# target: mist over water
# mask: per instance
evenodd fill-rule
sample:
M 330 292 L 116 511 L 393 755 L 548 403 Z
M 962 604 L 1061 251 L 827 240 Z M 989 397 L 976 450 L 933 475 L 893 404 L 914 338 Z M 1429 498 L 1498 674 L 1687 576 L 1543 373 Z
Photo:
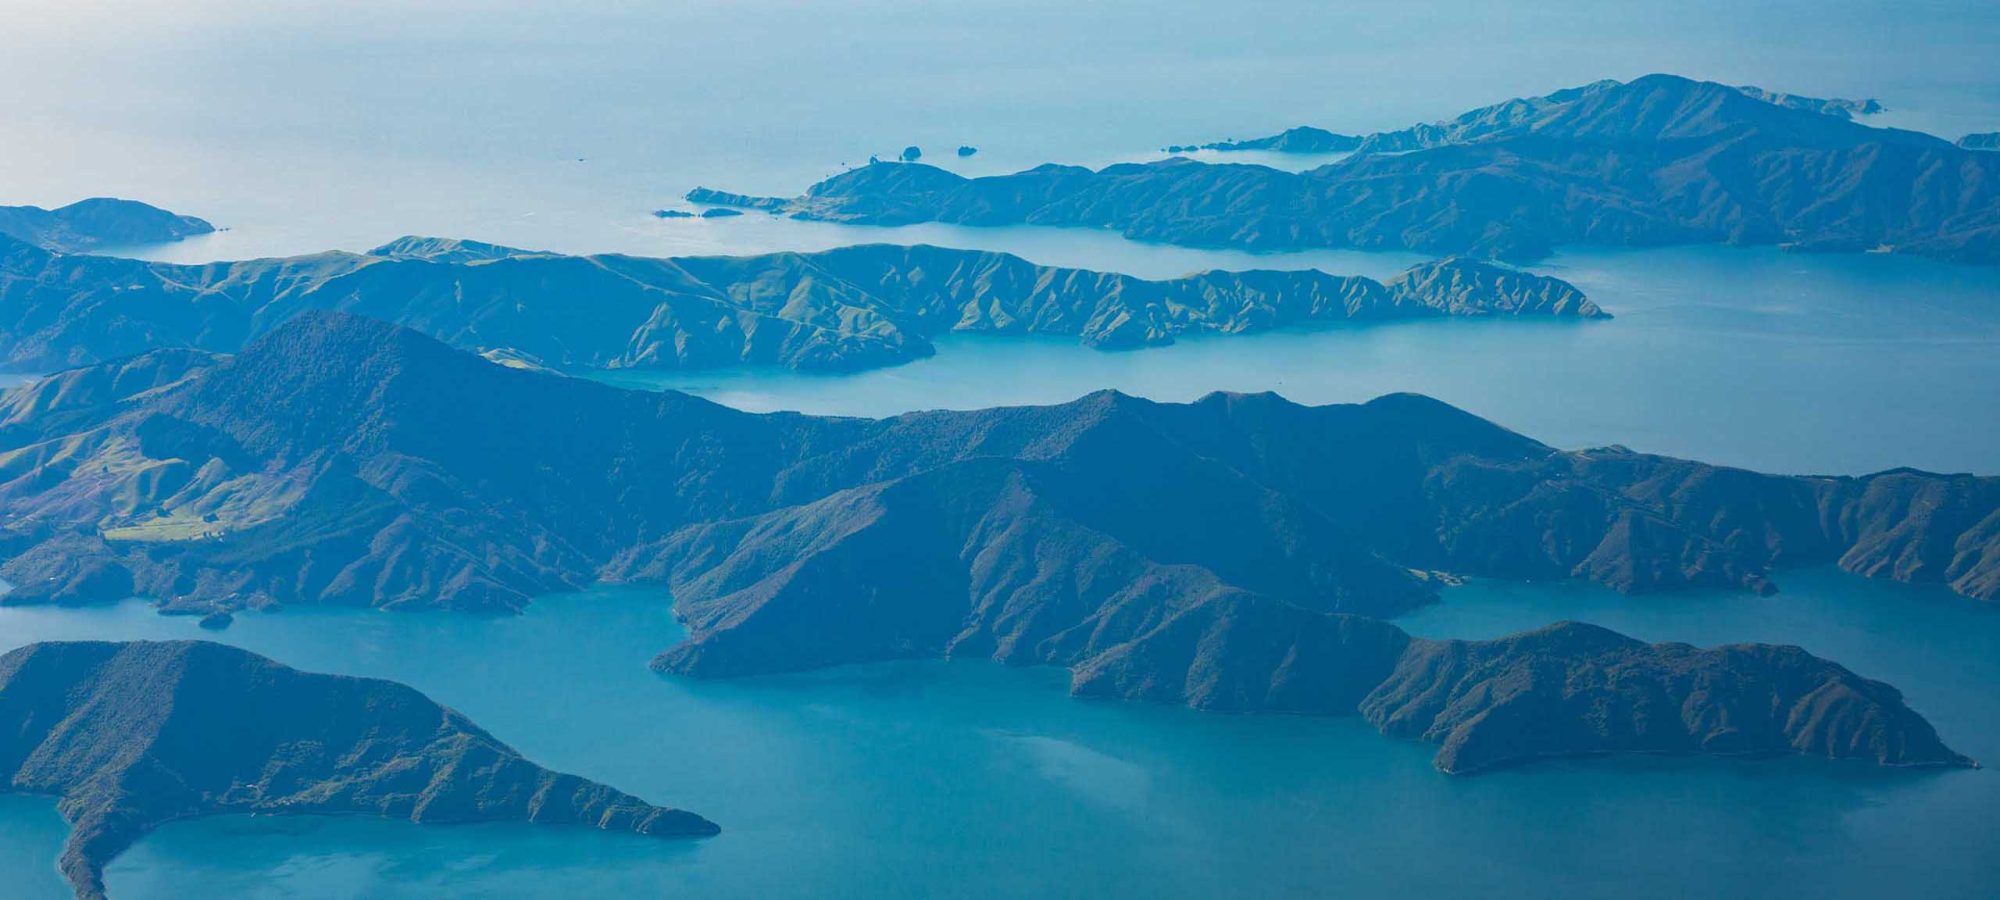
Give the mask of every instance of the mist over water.
M 203 245 L 209 259 L 367 248 L 405 233 L 467 237 L 564 252 L 743 252 L 756 246 L 721 246 L 705 223 L 654 229 L 647 214 L 696 186 L 788 195 L 850 164 L 919 144 L 928 161 L 977 175 L 1054 162 L 1093 165 L 1151 157 L 1162 145 L 1264 135 L 1299 123 L 1359 133 L 1445 118 L 1477 106 L 1593 81 L 1661 71 L 1818 96 L 1880 97 L 1893 111 L 1881 121 L 1957 135 L 2000 128 L 2000 82 L 1990 59 L 2000 17 L 1992 3 L 1729 2 L 1440 6 L 1375 0 L 1353 3 L 1057 2 L 831 3 L 597 0 L 551 5 L 461 0 L 363 6 L 241 0 L 78 0 L 61 4 L 5 0 L 0 66 L 6 140 L 0 142 L 0 202 L 54 205 L 104 194 L 147 200 L 234 230 Z M 980 150 L 964 161 L 952 153 L 961 143 Z

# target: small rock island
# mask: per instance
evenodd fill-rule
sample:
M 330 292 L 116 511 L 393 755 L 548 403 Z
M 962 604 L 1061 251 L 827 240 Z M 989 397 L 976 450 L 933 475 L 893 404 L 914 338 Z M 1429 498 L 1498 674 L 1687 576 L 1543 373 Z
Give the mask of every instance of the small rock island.
M 718 834 L 719 827 L 695 814 L 653 805 L 598 783 L 538 767 L 463 717 L 409 687 L 388 681 L 300 672 L 244 650 L 208 642 L 60 642 L 29 645 L 0 656 L 0 790 L 52 795 L 72 829 L 59 865 L 80 900 L 103 900 L 103 865 L 160 824 L 197 816 L 237 814 L 361 814 L 427 823 L 516 822 L 573 825 L 662 837 L 694 837 Z
M 1960 138 L 1956 145 L 1964 149 L 1983 151 L 2000 151 L 2000 132 L 1988 132 L 1968 134 Z

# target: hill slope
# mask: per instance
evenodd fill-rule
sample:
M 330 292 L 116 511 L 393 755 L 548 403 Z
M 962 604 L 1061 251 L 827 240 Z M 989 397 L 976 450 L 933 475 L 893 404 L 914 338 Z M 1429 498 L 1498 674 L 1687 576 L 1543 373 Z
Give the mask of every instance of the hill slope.
M 502 609 L 606 575 L 673 581 L 690 609 L 750 586 L 811 588 L 791 553 L 757 553 L 805 521 L 827 561 L 865 550 L 872 535 L 917 532 L 954 541 L 929 560 L 958 579 L 995 560 L 980 552 L 1044 535 L 1095 561 L 1195 568 L 1223 584 L 1330 611 L 1388 614 L 1424 601 L 1426 571 L 1531 579 L 1583 577 L 1631 592 L 1709 586 L 1770 590 L 1772 566 L 1834 562 L 1860 574 L 1947 585 L 1974 598 L 2000 597 L 2000 479 L 1896 470 L 1862 478 L 1783 478 L 1618 450 L 1558 451 L 1432 400 L 1399 394 L 1361 405 L 1299 407 L 1273 395 L 1214 395 L 1192 404 L 1160 404 L 1105 391 L 1059 406 L 920 413 L 880 420 L 745 414 L 679 393 L 626 391 L 554 374 L 503 368 L 406 330 L 341 313 L 302 314 L 228 359 L 170 350 L 59 374 L 0 396 L 0 573 L 17 586 L 9 602 L 110 600 L 136 592 L 195 607 L 302 602 Z M 995 589 L 1038 584 L 1034 569 L 1002 568 Z
M 136 201 L 107 198 L 91 198 L 52 210 L 29 206 L 0 207 L 0 235 L 48 250 L 67 253 L 83 252 L 107 245 L 169 242 L 215 231 L 208 222 L 191 216 L 183 216 Z
M 227 353 L 302 310 L 330 308 L 397 322 L 461 347 L 551 367 L 682 368 L 771 365 L 813 370 L 852 370 L 895 364 L 930 355 L 933 339 L 948 332 L 1065 334 L 1105 350 L 1167 344 L 1180 334 L 1249 332 L 1306 322 L 1391 320 L 1443 316 L 1599 318 L 1606 316 L 1577 289 L 1559 280 L 1463 260 L 1428 262 L 1386 283 L 1309 271 L 1210 272 L 1164 281 L 1032 264 L 1012 255 L 921 246 L 868 245 L 807 254 L 657 259 L 613 255 L 572 257 L 468 241 L 407 237 L 362 255 L 342 253 L 191 266 L 53 253 L 0 236 L 0 364 L 52 369 L 178 346 Z
M 883 225 L 936 221 L 970 225 L 1043 224 L 1114 229 L 1134 239 L 1263 250 L 1323 247 L 1393 248 L 1536 259 L 1560 245 L 1771 244 L 1815 250 L 1889 250 L 1978 262 L 2000 262 L 2000 159 L 1915 132 L 1867 127 L 1802 103 L 1776 102 L 1724 85 L 1655 74 L 1626 83 L 1601 83 L 1477 110 L 1451 123 L 1378 136 L 1345 159 L 1301 174 L 1248 165 L 1206 165 L 1182 158 L 1098 169 L 1049 165 L 1010 175 L 968 179 L 920 165 L 874 164 L 824 180 L 796 199 L 756 198 L 698 189 L 689 198 L 812 219 Z
M 1774 565 L 1835 562 L 1858 574 L 1948 585 L 1973 597 L 2000 597 L 2000 479 L 1895 471 L 1864 478 L 1782 478 L 1615 450 L 1561 452 L 1428 398 L 1397 394 L 1359 405 L 1300 407 L 1273 395 L 1212 395 L 1192 404 L 1161 404 L 1104 391 L 1061 406 L 918 413 L 880 420 L 747 414 L 681 394 L 642 392 L 493 364 L 408 330 L 339 313 L 306 312 L 226 358 L 169 350 L 59 374 L 0 396 L 0 574 L 16 586 L 4 602 L 90 602 L 141 594 L 185 610 L 305 603 L 511 611 L 537 595 L 605 578 L 665 582 L 689 636 L 655 664 L 691 676 L 728 676 L 895 658 L 969 655 L 1071 668 L 1078 691 L 1221 708 L 1348 714 L 1429 646 L 1378 620 L 1431 600 L 1441 573 L 1542 580 L 1581 577 L 1633 593 L 1702 586 L 1772 590 Z M 1841 716 L 1799 728 L 1756 725 L 1753 740 L 1714 739 L 1695 721 L 1664 743 L 1620 743 L 1619 731 L 1575 733 L 1574 751 L 1811 752 L 1914 765 L 1952 760 L 1887 691 L 1854 686 L 1850 674 L 1809 658 L 1599 650 L 1591 642 L 1507 649 L 1496 665 L 1625 673 L 1661 704 L 1677 697 L 1734 721 L 1838 698 Z M 1710 690 L 1718 677 L 1746 686 L 1738 696 Z
M 240 649 L 205 642 L 32 644 L 0 656 L 0 768 L 7 790 L 55 795 L 72 829 L 60 866 L 80 898 L 103 897 L 102 866 L 150 830 L 171 820 L 215 814 L 365 814 L 428 822 L 518 821 L 579 825 L 667 837 L 716 834 L 716 826 L 694 814 L 656 806 L 592 781 L 540 768 L 459 715 L 405 686 L 387 681 L 302 673 Z

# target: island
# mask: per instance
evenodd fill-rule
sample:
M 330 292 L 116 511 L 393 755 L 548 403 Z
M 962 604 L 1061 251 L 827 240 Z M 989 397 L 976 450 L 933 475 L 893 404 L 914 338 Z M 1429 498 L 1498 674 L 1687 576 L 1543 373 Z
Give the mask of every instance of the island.
M 1073 663 L 1073 694 L 1178 703 L 1206 710 L 1361 716 L 1386 735 L 1439 744 L 1433 766 L 1445 774 L 1462 775 L 1554 758 L 1625 754 L 1765 757 L 1789 755 L 1864 761 L 1891 767 L 1976 767 L 1978 763 L 1944 746 L 1931 725 L 1906 705 L 1898 691 L 1792 646 L 1747 644 L 1705 649 L 1675 643 L 1649 644 L 1594 626 L 1570 621 L 1490 641 L 1414 639 L 1389 622 L 1316 612 L 1255 599 L 1231 596 L 1179 611 L 1136 639 Z M 673 670 L 671 654 L 655 664 Z
M 215 231 L 211 224 L 198 218 L 176 214 L 141 202 L 111 198 L 92 198 L 51 210 L 33 206 L 0 206 L 0 236 L 65 253 L 85 252 L 109 245 L 130 245 L 170 242 Z
M 1554 752 L 1508 730 L 1528 713 L 1576 752 L 1810 753 L 1904 765 L 1960 764 L 1891 690 L 1797 651 L 1646 647 L 1571 628 L 1546 641 L 1442 643 L 1415 640 L 1382 619 L 1435 600 L 1440 585 L 1462 577 L 1590 581 L 1633 593 L 1700 587 L 1775 591 L 1777 566 L 1834 563 L 1856 575 L 1947 586 L 1973 599 L 2000 599 L 2000 478 L 1898 470 L 1860 478 L 1770 476 L 1610 448 L 1562 452 L 1424 396 L 1394 394 L 1360 405 L 1299 406 L 1274 395 L 1214 394 L 1190 404 L 1158 403 L 1105 391 L 1057 406 L 914 413 L 880 420 L 741 412 L 680 393 L 639 391 L 491 362 L 410 330 L 348 314 L 307 310 L 227 356 L 173 348 L 59 373 L 0 396 L 0 576 L 15 586 L 0 603 L 88 603 L 140 595 L 185 614 L 302 604 L 502 612 L 599 580 L 665 584 L 688 636 L 654 661 L 659 670 L 695 677 L 727 677 L 870 661 L 950 656 L 1069 667 L 1075 692 L 1235 710 L 1371 715 L 1385 731 L 1441 741 L 1446 770 L 1467 771 Z M 1653 717 L 1666 704 L 1686 712 L 1676 738 L 1649 719 L 1637 738 L 1601 712 Z M 1436 690 L 1467 690 L 1466 698 L 1431 709 Z
M 2000 158 L 1916 132 L 1863 125 L 1806 99 L 1662 74 L 1624 82 L 1602 82 L 1476 110 L 1449 122 L 1371 136 L 1341 160 L 1300 173 L 1244 164 L 1205 164 L 1185 157 L 1094 169 L 1050 164 L 1008 175 L 966 178 L 925 165 L 867 166 L 829 177 L 797 197 L 755 197 L 697 187 L 688 199 L 822 221 L 889 226 L 933 221 L 975 226 L 1044 225 L 1109 229 L 1136 240 L 1265 251 L 1330 247 L 1387 248 L 1532 261 L 1563 245 L 1642 246 L 1681 244 L 1775 245 L 1797 250 L 1897 252 L 1975 262 L 2000 263 Z
M 1957 146 L 1968 150 L 1985 151 L 2000 150 L 2000 132 L 1966 134 L 1957 142 Z
M 1298 126 L 1267 137 L 1250 139 L 1212 142 L 1194 145 L 1172 145 L 1164 148 L 1169 154 L 1206 150 L 1223 152 L 1254 151 L 1306 154 L 1325 154 L 1351 152 L 1359 148 L 1364 138 L 1352 135 L 1341 134 L 1310 126 Z
M 821 252 L 659 259 L 614 255 L 576 257 L 457 239 L 406 236 L 363 254 L 340 253 L 200 265 L 181 265 L 58 253 L 0 236 L 0 366 L 45 371 L 177 346 L 227 353 L 302 309 L 337 309 L 407 324 L 462 348 L 548 368 L 701 369 L 763 364 L 813 371 L 851 371 L 897 364 L 932 355 L 936 337 L 953 332 L 1065 335 L 1102 350 L 1160 346 L 1189 333 L 1243 333 L 1317 322 L 1378 322 L 1442 317 L 1600 319 L 1608 315 L 1566 281 L 1476 261 L 1450 258 L 1421 264 L 1387 283 L 1314 271 L 1207 272 L 1163 281 L 1031 263 L 1013 255 L 927 246 L 860 245 Z
M 969 145 L 962 145 L 957 148 L 956 153 L 958 157 L 963 158 L 970 157 L 978 153 L 977 148 Z
M 1743 643 L 1705 650 L 1679 643 L 1647 644 L 1595 626 L 1566 622 L 1528 633 L 1489 641 L 1414 640 L 1389 675 L 1360 702 L 1361 713 L 1386 734 L 1440 743 L 1434 766 L 1448 774 L 1462 774 L 1555 757 L 1619 754 L 1750 756 L 1796 755 L 1863 760 L 1894 767 L 1976 767 L 1978 763 L 1943 746 L 1932 727 L 1904 703 L 1899 691 L 1794 647 Z
M 601 784 L 537 766 L 462 716 L 409 687 L 382 680 L 304 673 L 241 649 L 208 642 L 56 642 L 27 645 L 0 658 L 0 790 L 54 796 L 72 831 L 61 853 L 60 868 L 80 900 L 102 900 L 104 864 L 164 823 L 199 816 L 235 814 L 360 814 L 427 823 L 514 822 L 573 825 L 662 837 L 698 837 L 719 833 L 718 826 L 692 813 L 656 806 Z

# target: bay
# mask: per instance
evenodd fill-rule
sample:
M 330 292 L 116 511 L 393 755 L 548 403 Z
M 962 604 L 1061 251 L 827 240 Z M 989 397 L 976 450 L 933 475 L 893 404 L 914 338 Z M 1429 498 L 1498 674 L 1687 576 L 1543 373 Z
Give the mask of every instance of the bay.
M 2000 786 L 1990 771 L 1902 772 L 1813 760 L 1608 759 L 1562 762 L 1457 779 L 1430 770 L 1431 746 L 1384 738 L 1356 718 L 1209 715 L 1167 707 L 1070 699 L 1061 671 L 968 661 L 879 664 L 788 676 L 710 682 L 655 676 L 644 663 L 681 633 L 656 590 L 608 586 L 540 601 L 519 618 L 304 610 L 245 615 L 218 637 L 308 669 L 398 678 L 459 709 L 539 761 L 701 812 L 724 825 L 721 837 L 690 844 L 533 826 L 422 826 L 362 819 L 210 818 L 169 825 L 124 854 L 107 871 L 112 896 L 366 897 L 612 895 L 863 897 L 1386 896 L 1477 890 L 1493 897 L 1545 897 L 1552 882 L 1577 897 L 1883 897 L 1918 881 L 1936 898 L 1989 896 L 1999 879 L 2000 833 L 1989 827 Z M 1632 599 L 1585 586 L 1468 584 L 1403 622 L 1418 634 L 1484 636 L 1578 616 L 1652 639 L 1793 641 L 1898 685 L 1957 750 L 2000 760 L 2000 714 L 1986 699 L 2000 660 L 1996 611 L 1933 590 L 1868 581 L 1829 570 L 1782 573 L 1783 592 L 1769 598 L 1721 592 Z M 192 623 L 133 604 L 91 609 L 0 608 L 3 644 L 62 638 L 212 637 Z M 0 835 L 20 835 L 6 858 L 53 851 L 47 802 L 21 797 L 0 806 Z M 63 894 L 47 858 L 37 897 Z

